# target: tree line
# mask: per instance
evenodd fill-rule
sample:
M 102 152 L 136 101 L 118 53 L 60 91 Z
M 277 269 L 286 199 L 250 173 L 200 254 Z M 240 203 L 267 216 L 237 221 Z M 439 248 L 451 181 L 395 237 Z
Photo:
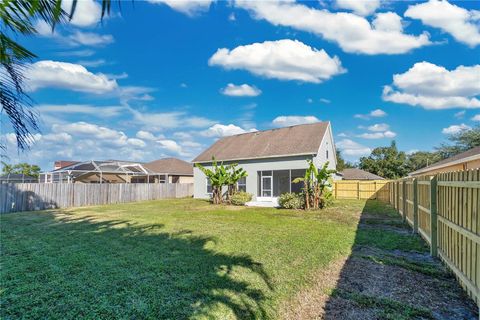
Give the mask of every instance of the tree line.
M 475 147 L 480 146 L 480 125 L 468 130 L 463 130 L 448 137 L 448 143 L 443 143 L 437 147 L 432 151 L 418 151 L 407 153 L 404 151 L 399 151 L 395 141 L 391 142 L 390 146 L 374 148 L 368 157 L 361 157 L 358 164 L 354 164 L 347 162 L 342 158 L 341 151 L 337 151 L 337 170 L 341 171 L 347 168 L 357 167 L 361 169 L 383 177 L 389 179 L 395 179 L 407 176 L 411 172 L 415 171 L 433 164 L 437 162 L 468 150 Z

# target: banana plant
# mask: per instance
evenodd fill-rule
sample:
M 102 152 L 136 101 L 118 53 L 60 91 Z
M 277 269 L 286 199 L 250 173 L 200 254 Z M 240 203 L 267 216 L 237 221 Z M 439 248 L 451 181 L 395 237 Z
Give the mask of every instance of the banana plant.
M 212 188 L 212 200 L 214 204 L 222 204 L 223 200 L 222 190 L 223 186 L 228 185 L 229 179 L 229 173 L 223 163 L 218 164 L 214 157 L 212 160 L 212 169 L 206 168 L 199 164 L 196 164 L 196 167 L 200 169 L 210 181 Z
M 317 169 L 313 164 L 314 189 L 313 200 L 314 205 L 313 205 L 315 209 L 321 208 L 323 205 L 321 201 L 323 195 L 326 187 L 331 187 L 331 178 L 332 174 L 336 173 L 336 170 L 328 169 L 329 162 L 327 161 L 322 167 L 321 169 Z
M 330 186 L 331 175 L 337 171 L 335 170 L 328 169 L 329 162 L 326 162 L 320 170 L 315 165 L 312 160 L 307 160 L 308 164 L 304 177 L 296 178 L 293 183 L 303 182 L 304 186 L 303 188 L 305 199 L 305 209 L 317 209 L 321 207 L 321 199 L 323 194 L 326 187 Z
M 240 179 L 247 176 L 248 175 L 246 171 L 242 168 L 237 168 L 238 164 L 234 163 L 236 164 L 231 164 L 228 169 L 229 169 L 228 186 L 227 196 L 227 200 L 229 200 L 237 191 L 237 184 Z

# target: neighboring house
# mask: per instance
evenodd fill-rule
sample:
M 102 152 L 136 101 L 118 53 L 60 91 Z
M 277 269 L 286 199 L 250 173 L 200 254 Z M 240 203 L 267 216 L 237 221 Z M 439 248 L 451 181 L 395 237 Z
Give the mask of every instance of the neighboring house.
M 5 174 L 0 176 L 0 183 L 38 183 L 40 178 L 36 177 L 23 174 L 17 174 L 11 173 L 9 174 Z
M 308 166 L 307 160 L 312 159 L 317 167 L 321 166 L 328 161 L 330 169 L 336 169 L 336 154 L 330 122 L 320 122 L 312 124 L 307 124 L 275 129 L 254 132 L 225 137 L 220 139 L 193 160 L 194 164 L 198 163 L 211 169 L 212 157 L 225 164 L 238 163 L 249 175 L 238 183 L 239 189 L 251 193 L 257 202 L 270 202 L 274 203 L 281 194 L 289 192 L 300 192 L 302 188 L 302 183 L 293 183 L 293 180 L 299 177 L 303 177 Z M 211 190 L 210 183 L 202 171 L 194 167 L 194 198 L 210 198 Z
M 179 159 L 173 158 L 165 158 L 157 160 L 144 164 L 144 167 L 154 172 L 166 175 L 169 183 L 193 183 L 193 165 L 190 163 Z
M 93 160 L 81 162 L 73 161 L 71 165 L 61 166 L 58 161 L 54 164 L 61 167 L 50 172 L 45 172 L 40 175 L 40 182 L 45 183 L 56 183 L 60 182 L 69 183 L 185 183 L 192 182 L 193 178 L 193 172 L 192 165 L 179 159 L 168 158 L 154 161 L 147 164 L 138 162 L 114 160 L 107 160 L 103 161 Z
M 443 172 L 459 171 L 463 170 L 474 169 L 480 168 L 480 146 L 473 148 L 469 150 L 446 159 L 442 160 L 424 168 L 415 171 L 408 174 L 411 176 L 428 175 L 432 175 Z
M 338 174 L 342 176 L 342 180 L 384 180 L 384 178 L 380 176 L 374 174 L 357 168 L 347 168 L 345 169 Z
M 54 170 L 56 170 L 73 165 L 78 163 L 81 161 L 72 161 L 66 160 L 68 161 L 63 160 L 59 160 L 54 162 Z

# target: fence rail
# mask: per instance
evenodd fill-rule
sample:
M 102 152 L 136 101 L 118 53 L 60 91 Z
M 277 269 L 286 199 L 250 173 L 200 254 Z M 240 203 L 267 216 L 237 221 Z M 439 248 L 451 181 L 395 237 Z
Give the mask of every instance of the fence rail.
M 142 183 L 114 184 L 86 184 L 76 183 L 72 184 L 64 183 L 52 183 L 48 184 L 36 183 L 9 183 L 5 184 L 0 184 L 0 213 L 40 210 L 56 208 L 78 207 L 83 206 L 122 203 L 170 198 L 179 198 L 193 195 L 193 184 L 159 184 L 155 183 L 149 184 Z
M 480 170 L 465 171 L 442 173 L 432 176 L 424 176 L 393 181 L 389 183 L 389 202 L 402 216 L 405 221 L 429 243 L 432 256 L 437 256 L 450 268 L 469 295 L 480 305 Z
M 333 193 L 335 198 L 340 199 L 377 199 L 387 201 L 389 200 L 390 191 L 389 190 L 389 181 L 385 180 L 371 180 L 367 181 L 357 180 L 341 180 L 333 182 Z

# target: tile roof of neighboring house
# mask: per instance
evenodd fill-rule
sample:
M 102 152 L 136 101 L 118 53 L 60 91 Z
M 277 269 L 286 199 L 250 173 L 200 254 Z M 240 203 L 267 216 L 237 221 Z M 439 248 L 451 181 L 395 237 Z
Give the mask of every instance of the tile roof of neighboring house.
M 193 165 L 190 163 L 179 159 L 173 158 L 165 158 L 157 160 L 144 164 L 144 167 L 154 172 L 158 173 L 162 173 L 178 175 L 184 175 L 193 176 Z
M 441 168 L 471 160 L 480 159 L 480 146 L 468 150 L 464 152 L 443 160 L 437 162 L 431 165 L 410 173 L 410 175 L 417 175 L 432 170 Z
M 348 168 L 339 173 L 343 176 L 343 180 L 384 180 L 384 178 L 380 176 L 374 174 L 357 168 Z
M 79 161 L 63 160 L 59 160 L 54 162 L 54 170 L 63 168 L 81 162 Z
M 216 160 L 236 160 L 262 158 L 312 154 L 316 154 L 318 151 L 323 138 L 330 124 L 329 122 L 319 122 L 311 124 L 306 124 L 241 134 L 225 137 L 218 140 L 206 150 L 195 158 L 192 162 L 210 162 L 214 156 Z

